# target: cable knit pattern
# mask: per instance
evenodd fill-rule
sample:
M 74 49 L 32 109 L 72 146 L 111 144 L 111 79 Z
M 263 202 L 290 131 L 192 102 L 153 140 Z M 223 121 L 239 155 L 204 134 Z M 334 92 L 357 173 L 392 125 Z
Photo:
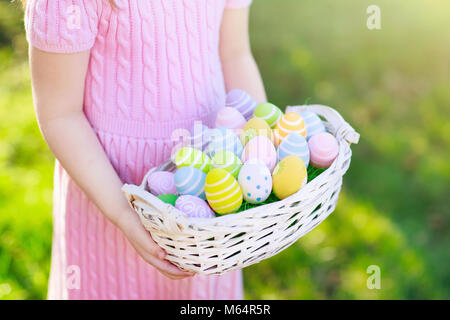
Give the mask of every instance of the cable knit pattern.
M 139 184 L 148 170 L 169 158 L 173 143 L 169 138 L 175 129 L 190 129 L 196 119 L 212 127 L 218 109 L 225 104 L 225 90 L 218 51 L 220 26 L 223 9 L 249 6 L 252 0 L 115 0 L 118 8 L 114 9 L 104 0 L 28 0 L 25 17 L 25 26 L 29 43 L 41 50 L 60 53 L 70 53 L 90 50 L 90 59 L 85 83 L 84 112 L 114 168 L 123 182 Z M 182 280 L 171 280 L 162 275 L 141 258 L 118 229 L 104 217 L 56 161 L 54 179 L 54 224 L 51 271 L 48 298 L 56 299 L 242 299 L 242 272 L 232 272 L 223 276 L 198 276 Z

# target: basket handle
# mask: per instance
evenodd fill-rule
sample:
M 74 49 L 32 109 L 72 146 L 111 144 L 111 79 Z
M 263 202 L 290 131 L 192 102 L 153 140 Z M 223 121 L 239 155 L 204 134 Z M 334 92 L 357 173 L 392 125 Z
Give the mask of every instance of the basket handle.
M 332 125 L 335 132 L 336 137 L 345 140 L 349 143 L 357 144 L 359 142 L 360 134 L 355 131 L 344 119 L 336 110 L 330 107 L 322 105 L 315 104 L 311 105 L 287 106 L 286 111 L 299 112 L 308 110 L 314 112 L 319 115 L 325 118 Z

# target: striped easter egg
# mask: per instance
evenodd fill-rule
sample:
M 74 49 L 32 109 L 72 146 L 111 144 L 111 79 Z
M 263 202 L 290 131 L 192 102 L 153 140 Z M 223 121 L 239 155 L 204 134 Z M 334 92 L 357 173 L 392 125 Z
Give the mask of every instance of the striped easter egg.
M 206 201 L 200 198 L 190 195 L 182 195 L 176 200 L 175 205 L 176 208 L 184 213 L 191 218 L 212 218 L 216 216 L 213 211 L 206 202 Z
M 261 118 L 253 117 L 246 123 L 243 129 L 241 134 L 240 139 L 244 147 L 252 138 L 258 136 L 267 136 L 272 142 L 274 138 L 273 136 L 273 132 L 269 125 Z
M 242 165 L 241 161 L 235 154 L 228 150 L 220 150 L 215 153 L 211 163 L 214 168 L 222 168 L 229 172 L 236 178 L 238 175 Z
M 244 117 L 238 110 L 231 107 L 225 107 L 223 108 L 222 108 L 218 111 L 215 123 L 216 127 L 224 127 L 232 130 L 236 132 L 244 127 L 246 121 Z
M 210 129 L 200 121 L 196 121 L 195 120 L 194 125 L 190 131 L 191 136 L 190 141 L 190 146 L 197 149 L 201 150 L 205 149 L 208 143 L 208 137 L 207 135 Z
M 148 179 L 148 183 L 149 189 L 151 193 L 157 196 L 163 194 L 176 194 L 177 191 L 174 180 L 174 173 L 165 171 L 156 171 L 151 174 Z
M 243 115 L 246 120 L 250 119 L 253 115 L 254 110 L 257 105 L 256 101 L 247 93 L 244 90 L 234 89 L 229 92 L 226 97 L 226 106 L 235 108 L 237 110 Z
M 208 202 L 214 211 L 219 214 L 226 214 L 236 212 L 240 207 L 243 201 L 243 195 L 240 186 L 234 177 L 227 171 L 221 168 L 213 168 L 208 174 L 206 178 L 205 191 Z
M 174 178 L 177 191 L 181 195 L 191 195 L 199 197 L 205 200 L 205 186 L 206 174 L 202 171 L 198 169 L 191 167 L 182 167 L 176 170 Z
M 308 167 L 310 159 L 310 155 L 309 151 L 308 144 L 304 136 L 296 132 L 292 132 L 281 142 L 279 146 L 277 152 L 279 162 L 286 157 L 292 155 L 296 155 L 302 159 L 306 167 Z
M 306 127 L 307 133 L 307 140 L 308 140 L 317 133 L 326 132 L 326 129 L 324 124 L 317 114 L 311 111 L 302 111 L 304 112 L 300 112 L 301 117 L 304 119 Z
M 282 116 L 278 123 L 277 123 L 276 127 L 274 131 L 275 141 L 275 145 L 279 145 L 283 140 L 286 137 L 292 132 L 296 132 L 306 137 L 306 129 L 304 121 L 302 117 L 298 114 L 294 112 L 289 112 Z
M 322 132 L 313 136 L 308 142 L 310 153 L 310 160 L 312 165 L 317 168 L 328 168 L 333 162 L 336 158 L 338 154 L 339 150 L 339 146 L 337 141 L 334 136 L 327 132 Z
M 284 113 L 276 106 L 270 103 L 261 103 L 255 108 L 254 115 L 255 117 L 260 118 L 266 121 L 269 126 L 273 129 Z
M 214 157 L 216 151 L 223 150 L 228 150 L 240 157 L 242 153 L 243 149 L 242 143 L 236 134 L 232 130 L 222 127 L 217 127 L 219 128 L 211 129 L 208 133 L 208 137 L 209 143 L 205 150 L 205 151 L 210 157 Z
M 206 154 L 199 150 L 191 147 L 183 147 L 176 152 L 173 161 L 175 165 L 179 168 L 186 166 L 194 167 L 201 170 L 206 173 L 210 170 L 211 164 L 211 160 Z

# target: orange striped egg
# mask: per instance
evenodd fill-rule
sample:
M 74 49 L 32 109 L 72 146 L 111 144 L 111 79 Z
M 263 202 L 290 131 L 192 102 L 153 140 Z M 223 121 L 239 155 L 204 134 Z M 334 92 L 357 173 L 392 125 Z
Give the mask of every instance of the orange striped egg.
M 274 131 L 275 141 L 277 147 L 284 139 L 286 137 L 292 132 L 296 132 L 306 137 L 307 133 L 305 123 L 302 117 L 298 114 L 294 112 L 289 112 L 284 114 L 278 122 Z

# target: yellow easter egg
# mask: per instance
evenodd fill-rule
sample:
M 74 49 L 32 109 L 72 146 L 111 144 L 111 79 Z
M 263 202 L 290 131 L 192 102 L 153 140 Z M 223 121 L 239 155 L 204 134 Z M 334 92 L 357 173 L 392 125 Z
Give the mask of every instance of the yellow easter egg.
M 226 214 L 236 212 L 241 206 L 243 199 L 243 195 L 240 186 L 234 177 L 227 171 L 221 168 L 215 168 L 210 170 L 206 177 L 205 190 L 207 200 L 213 210 L 219 214 Z
M 307 133 L 305 123 L 302 117 L 298 114 L 294 112 L 289 112 L 284 114 L 278 122 L 274 131 L 275 141 L 277 147 L 283 140 L 286 137 L 292 132 L 296 132 L 306 137 Z
M 253 138 L 257 136 L 265 136 L 274 142 L 273 132 L 269 125 L 261 118 L 253 117 L 247 122 L 243 128 L 240 138 L 243 145 L 244 146 Z
M 283 199 L 295 193 L 301 189 L 307 182 L 307 170 L 302 160 L 298 156 L 292 155 L 286 157 L 279 162 L 275 168 L 272 175 L 273 186 L 273 190 L 275 194 L 279 199 Z

